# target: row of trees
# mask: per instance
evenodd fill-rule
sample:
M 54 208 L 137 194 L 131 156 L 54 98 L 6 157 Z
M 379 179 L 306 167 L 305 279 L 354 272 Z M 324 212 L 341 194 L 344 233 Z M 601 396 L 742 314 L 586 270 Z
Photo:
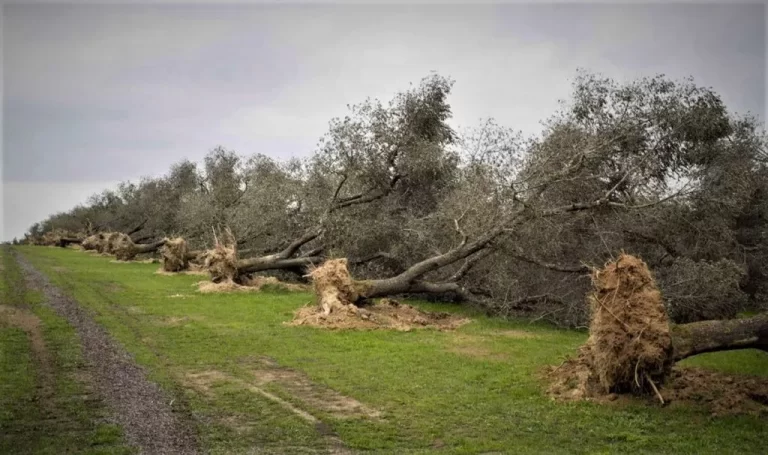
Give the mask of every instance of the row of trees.
M 455 132 L 450 126 L 452 80 L 433 74 L 385 104 L 370 99 L 349 108 L 348 116 L 332 120 L 316 151 L 308 158 L 280 161 L 261 154 L 244 157 L 218 146 L 200 164 L 181 160 L 162 177 L 124 183 L 92 197 L 87 203 L 31 226 L 26 241 L 33 241 L 56 229 L 74 232 L 130 232 L 133 242 L 148 242 L 165 237 L 184 237 L 193 251 L 215 247 L 212 228 L 231 228 L 230 251 L 235 251 L 233 276 L 276 269 L 301 276 L 306 266 L 329 257 L 347 257 L 354 276 L 364 281 L 361 298 L 395 294 L 417 294 L 470 301 L 497 315 L 526 314 L 569 326 L 584 326 L 588 313 L 583 297 L 589 288 L 588 267 L 602 265 L 621 249 L 646 259 L 658 280 L 671 316 L 677 323 L 731 317 L 746 309 L 763 309 L 768 296 L 768 159 L 762 127 L 755 118 L 730 114 L 716 93 L 689 80 L 672 81 L 660 75 L 623 84 L 581 70 L 574 81 L 572 98 L 546 122 L 542 135 L 528 138 L 489 119 L 475 128 Z

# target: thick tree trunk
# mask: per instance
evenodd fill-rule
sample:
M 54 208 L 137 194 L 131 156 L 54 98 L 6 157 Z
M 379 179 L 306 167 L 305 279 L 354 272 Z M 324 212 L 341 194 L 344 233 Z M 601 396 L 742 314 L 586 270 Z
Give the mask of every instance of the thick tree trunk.
M 320 263 L 323 259 L 318 256 L 302 256 L 293 258 L 297 251 L 304 245 L 317 238 L 322 232 L 318 230 L 307 233 L 293 242 L 280 252 L 266 256 L 237 260 L 237 269 L 238 275 L 266 270 L 289 269 L 305 268 L 311 265 Z M 319 251 L 316 249 L 310 252 L 315 254 Z
M 311 265 L 321 263 L 323 258 L 318 256 L 302 257 L 284 259 L 269 256 L 265 257 L 261 257 L 238 260 L 237 267 L 238 274 L 254 273 L 259 271 L 285 269 L 305 268 Z
M 133 242 L 138 244 L 145 241 L 152 239 L 154 236 L 147 234 L 148 235 L 143 235 L 139 236 L 136 238 L 131 237 L 131 239 Z
M 125 261 L 133 260 L 138 254 L 143 254 L 153 252 L 165 245 L 167 239 L 163 239 L 153 243 L 147 244 L 134 244 L 127 235 L 118 242 L 114 249 L 115 256 L 118 260 Z
M 83 239 L 71 238 L 67 238 L 61 237 L 57 242 L 57 246 L 64 248 L 71 244 L 81 244 L 83 241 Z
M 136 244 L 138 254 L 148 253 L 153 252 L 157 250 L 165 244 L 166 239 L 162 239 L 153 243 L 145 244 Z
M 679 325 L 672 328 L 673 354 L 674 360 L 678 361 L 699 354 L 711 352 L 753 348 L 768 352 L 768 312 L 753 317 L 741 319 L 704 321 Z

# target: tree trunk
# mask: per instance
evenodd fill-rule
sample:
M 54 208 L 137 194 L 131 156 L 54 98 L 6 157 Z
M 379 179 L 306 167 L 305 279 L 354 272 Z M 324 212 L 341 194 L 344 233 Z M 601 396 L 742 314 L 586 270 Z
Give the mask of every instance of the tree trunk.
M 145 244 L 136 244 L 138 254 L 148 253 L 153 252 L 165 245 L 166 239 L 162 239 L 153 243 Z
M 768 313 L 763 313 L 754 317 L 741 319 L 704 321 L 674 326 L 672 330 L 673 352 L 674 361 L 678 361 L 702 353 L 753 348 L 768 352 Z
M 205 253 L 205 266 L 210 274 L 213 282 L 229 281 L 240 282 L 244 275 L 255 272 L 269 270 L 303 270 L 308 266 L 322 262 L 323 258 L 316 254 L 321 250 L 315 249 L 309 252 L 314 255 L 305 254 L 297 257 L 293 257 L 301 247 L 315 239 L 321 235 L 322 230 L 316 229 L 303 235 L 279 252 L 268 255 L 243 259 L 238 259 L 238 253 L 233 235 L 228 230 L 223 243 L 216 239 L 216 246 Z
M 82 239 L 72 238 L 68 238 L 62 237 L 57 241 L 56 245 L 60 247 L 65 248 L 69 245 L 72 244 L 81 244 L 83 240 Z
M 126 234 L 124 237 L 115 245 L 114 252 L 116 259 L 123 261 L 129 261 L 134 259 L 137 255 L 156 251 L 166 243 L 167 239 L 163 239 L 153 243 L 147 244 L 134 244 Z
M 304 245 L 317 238 L 322 232 L 317 230 L 308 233 L 293 242 L 280 252 L 266 256 L 250 258 L 238 260 L 236 266 L 238 275 L 267 270 L 304 268 L 311 265 L 321 262 L 322 258 L 318 256 L 303 256 L 292 258 L 293 255 Z M 314 250 L 311 253 L 318 251 Z
M 321 263 L 323 258 L 318 256 L 302 257 L 283 259 L 268 256 L 266 257 L 261 257 L 238 260 L 237 267 L 238 274 L 254 273 L 259 271 L 283 269 L 305 268 L 311 265 Z

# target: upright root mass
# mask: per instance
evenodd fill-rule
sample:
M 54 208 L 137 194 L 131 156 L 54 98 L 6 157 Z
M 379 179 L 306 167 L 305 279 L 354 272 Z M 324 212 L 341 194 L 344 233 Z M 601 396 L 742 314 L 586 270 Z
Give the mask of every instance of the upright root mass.
M 105 254 L 114 255 L 115 251 L 116 244 L 121 238 L 122 233 L 116 232 L 113 232 L 105 234 L 105 241 L 102 246 L 102 250 L 98 252 Z
M 180 272 L 189 268 L 188 253 L 189 253 L 187 243 L 182 237 L 169 239 L 161 249 L 162 265 L 163 263 L 163 270 L 167 272 Z
M 117 260 L 125 261 L 129 261 L 134 259 L 138 253 L 138 248 L 127 234 L 121 233 L 115 233 L 110 238 L 112 252 L 115 256 Z
M 310 274 L 317 300 L 316 304 L 299 309 L 294 318 L 288 325 L 307 325 L 330 329 L 391 329 L 407 331 L 416 328 L 454 329 L 468 322 L 468 319 L 447 313 L 433 313 L 422 311 L 414 307 L 389 299 L 383 299 L 377 303 L 360 308 L 354 304 L 365 297 L 366 283 L 353 280 L 347 268 L 347 258 L 329 260 L 313 270 Z
M 555 371 L 555 382 L 550 390 L 555 394 L 577 398 L 615 393 L 652 394 L 661 398 L 658 389 L 670 374 L 673 363 L 673 349 L 668 317 L 658 288 L 646 264 L 641 259 L 623 253 L 615 262 L 610 263 L 602 270 L 594 272 L 592 277 L 595 290 L 588 298 L 591 308 L 590 337 L 580 349 L 578 358 L 569 360 Z
M 632 392 L 636 393 L 651 392 L 656 383 L 662 383 L 671 371 L 673 350 L 668 317 L 659 291 L 647 265 L 639 258 L 622 254 L 616 262 L 610 264 L 602 271 L 593 273 L 595 291 L 590 297 L 592 316 L 588 343 L 594 372 L 604 392 Z
M 348 262 L 346 258 L 328 260 L 309 273 L 317 298 L 317 304 L 323 311 L 327 315 L 336 310 L 343 310 L 354 303 L 359 299 L 360 295 L 348 270 Z
M 227 230 L 220 242 L 217 236 L 215 240 L 214 248 L 205 252 L 203 257 L 204 263 L 204 268 L 209 272 L 211 279 L 214 283 L 227 282 L 236 282 L 238 278 L 238 260 L 236 243 L 231 231 Z
M 100 233 L 101 234 L 96 234 L 86 237 L 81 244 L 81 247 L 85 250 L 91 251 L 94 250 L 98 251 L 98 250 L 103 243 L 105 239 L 104 238 L 104 234 Z

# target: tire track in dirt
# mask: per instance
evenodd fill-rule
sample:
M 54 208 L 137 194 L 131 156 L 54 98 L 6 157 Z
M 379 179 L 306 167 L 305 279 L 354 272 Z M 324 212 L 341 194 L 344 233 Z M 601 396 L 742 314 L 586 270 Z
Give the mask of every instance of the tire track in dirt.
M 80 306 L 56 287 L 51 284 L 47 277 L 37 270 L 21 255 L 14 251 L 14 255 L 24 275 L 28 287 L 41 290 L 45 297 L 45 303 L 75 328 L 80 340 L 84 357 L 96 390 L 114 413 L 114 420 L 122 426 L 127 442 L 139 448 L 144 454 L 195 454 L 199 452 L 195 434 L 185 417 L 174 412 L 169 403 L 170 399 L 158 385 L 148 380 L 146 373 L 118 343 Z
M 223 372 L 215 370 L 208 370 L 195 373 L 188 373 L 186 377 L 189 386 L 204 394 L 210 394 L 211 385 L 220 381 L 232 383 L 243 389 L 259 395 L 279 405 L 285 409 L 313 426 L 322 438 L 329 453 L 333 455 L 352 455 L 357 453 L 348 448 L 332 428 L 313 414 L 270 392 L 260 386 L 271 380 L 253 382 L 244 380 Z
M 29 341 L 38 376 L 38 381 L 40 401 L 47 409 L 50 408 L 51 400 L 55 393 L 55 382 L 54 371 L 50 354 L 46 346 L 42 331 L 40 319 L 28 309 L 16 306 L 0 304 L 0 324 L 4 323 L 24 331 Z

